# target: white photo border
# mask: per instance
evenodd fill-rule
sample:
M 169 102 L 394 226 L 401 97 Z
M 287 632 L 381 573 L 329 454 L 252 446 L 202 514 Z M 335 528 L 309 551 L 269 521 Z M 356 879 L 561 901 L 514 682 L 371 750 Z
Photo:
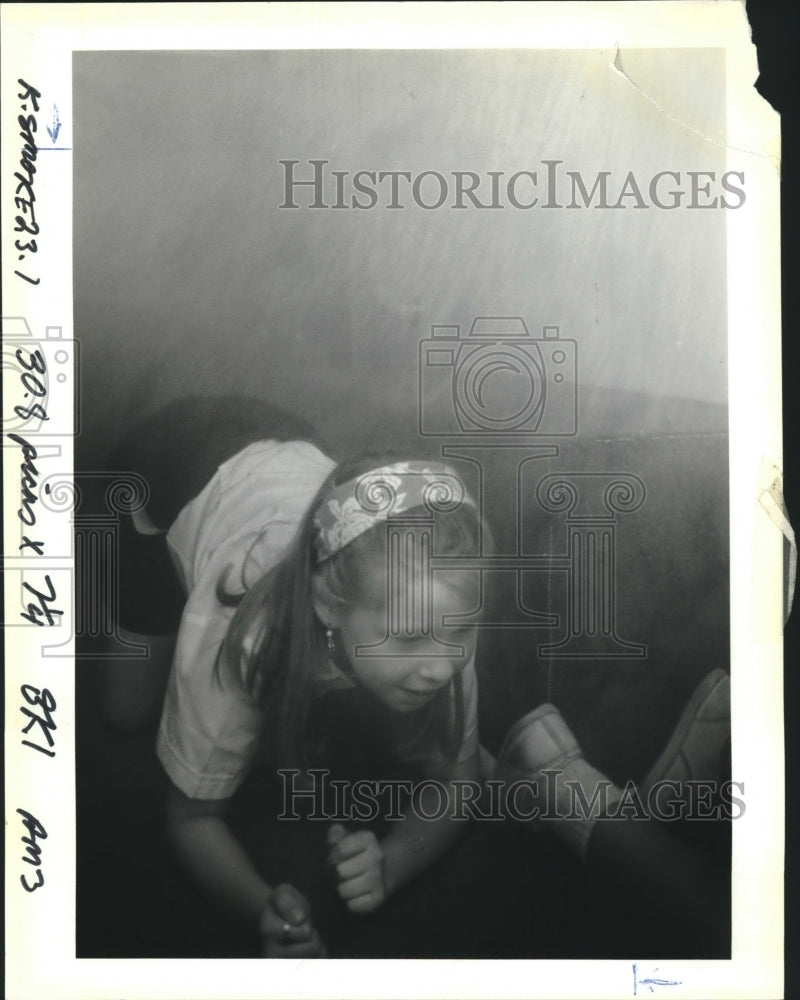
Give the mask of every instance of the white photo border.
M 35 338 L 72 339 L 72 283 L 71 72 L 73 51 L 126 49 L 313 48 L 593 48 L 606 52 L 610 64 L 624 47 L 726 47 L 728 62 L 728 170 L 747 170 L 749 189 L 758 193 L 740 212 L 728 214 L 728 264 L 732 681 L 733 773 L 747 788 L 747 813 L 733 825 L 733 912 L 731 961 L 660 961 L 659 974 L 681 983 L 668 991 L 672 998 L 773 997 L 781 993 L 783 958 L 783 865 L 782 606 L 782 536 L 760 500 L 782 468 L 780 385 L 779 127 L 777 116 L 753 89 L 758 67 L 741 3 L 688 3 L 392 4 L 6 4 L 3 8 L 3 132 L 3 202 L 4 318 L 23 317 Z M 6 886 L 7 994 L 9 998 L 279 997 L 632 997 L 631 961 L 359 961 L 263 963 L 259 961 L 109 960 L 75 958 L 75 823 L 72 679 L 68 672 L 58 680 L 58 755 L 36 759 L 20 745 L 18 690 L 23 683 L 46 688 L 54 669 L 40 658 L 37 627 L 6 629 Z M 63 149 L 41 158 L 37 184 L 42 248 L 34 264 L 47 279 L 46 290 L 19 279 L 8 212 L 19 164 L 18 128 L 20 79 L 58 99 Z M 71 636 L 70 541 L 62 519 L 47 536 L 47 556 L 38 562 L 6 558 L 6 621 L 18 612 L 20 574 L 51 574 L 65 612 L 59 629 Z M 21 893 L 18 807 L 46 817 L 48 892 Z M 54 397 L 60 460 L 72 464 L 72 408 L 67 397 Z M 12 552 L 17 502 L 6 490 L 6 552 Z M 6 484 L 19 479 L 19 451 L 4 448 Z M 17 383 L 6 386 L 6 408 L 19 399 Z

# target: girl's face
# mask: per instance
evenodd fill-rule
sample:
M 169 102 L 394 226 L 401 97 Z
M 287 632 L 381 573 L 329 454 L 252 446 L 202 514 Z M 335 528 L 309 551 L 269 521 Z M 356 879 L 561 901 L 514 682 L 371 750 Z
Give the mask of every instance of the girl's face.
M 444 615 L 467 615 L 477 608 L 476 594 L 470 592 L 471 588 L 455 585 L 454 577 L 434 572 L 431 590 L 431 619 L 436 640 L 421 632 L 418 613 L 413 622 L 407 620 L 410 616 L 401 611 L 398 620 L 399 627 L 389 635 L 387 606 L 381 601 L 373 606 L 357 606 L 341 614 L 337 623 L 343 650 L 360 682 L 390 708 L 402 712 L 411 712 L 424 706 L 469 663 L 474 653 L 476 640 L 476 627 L 442 625 Z M 355 651 L 358 646 L 379 645 L 378 655 L 370 655 L 369 650 Z M 412 588 L 417 595 L 420 588 Z

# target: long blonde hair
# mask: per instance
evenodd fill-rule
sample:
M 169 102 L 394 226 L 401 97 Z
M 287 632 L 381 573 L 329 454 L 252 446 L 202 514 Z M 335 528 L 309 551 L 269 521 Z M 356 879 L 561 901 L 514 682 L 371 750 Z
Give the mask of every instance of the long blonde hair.
M 365 591 L 376 565 L 386 565 L 386 524 L 373 525 L 318 567 L 316 563 L 314 514 L 333 488 L 386 463 L 387 457 L 372 455 L 345 462 L 336 467 L 321 486 L 299 524 L 294 539 L 280 562 L 248 589 L 234 593 L 227 591 L 227 575 L 223 575 L 216 588 L 219 602 L 237 607 L 220 649 L 215 672 L 220 682 L 243 683 L 264 715 L 265 738 L 270 757 L 281 766 L 293 767 L 305 764 L 303 744 L 316 674 L 329 656 L 324 627 L 314 609 L 312 583 L 315 572 L 323 575 L 326 589 L 345 605 L 355 607 L 375 596 Z M 457 755 L 463 739 L 463 694 L 460 673 L 425 708 L 396 720 L 401 743 L 411 738 L 410 731 L 430 733 L 442 752 L 451 759 Z M 491 550 L 491 537 L 487 526 L 472 504 L 460 504 L 455 510 L 435 514 L 434 527 L 437 556 L 473 555 Z M 355 679 L 343 655 L 337 661 L 342 671 Z

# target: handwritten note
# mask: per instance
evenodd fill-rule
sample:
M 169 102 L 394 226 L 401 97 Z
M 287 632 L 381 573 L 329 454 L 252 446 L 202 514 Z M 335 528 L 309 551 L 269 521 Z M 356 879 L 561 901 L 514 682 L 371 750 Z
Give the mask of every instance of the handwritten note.
M 20 384 L 25 402 L 14 406 L 14 413 L 22 421 L 48 421 L 47 405 L 48 387 L 44 380 L 47 374 L 47 362 L 39 348 L 33 351 L 20 347 L 15 351 L 15 358 L 20 367 Z M 37 524 L 36 506 L 39 501 L 38 491 L 40 472 L 37 463 L 39 454 L 36 445 L 19 433 L 8 433 L 7 438 L 18 446 L 21 454 L 18 518 L 25 529 L 35 529 Z M 45 574 L 35 585 L 28 581 L 23 581 L 23 589 L 36 600 L 29 601 L 20 615 L 28 623 L 38 625 L 54 625 L 63 612 L 51 606 L 56 599 L 56 591 L 50 576 Z M 45 540 L 29 537 L 28 532 L 22 532 L 19 551 L 32 550 L 33 555 L 42 556 L 45 552 Z
M 36 868 L 35 876 L 36 880 L 30 883 L 26 874 L 20 874 L 20 881 L 25 891 L 31 893 L 44 885 L 45 880 L 41 863 L 42 849 L 36 841 L 46 839 L 48 835 L 45 829 L 38 819 L 26 810 L 19 808 L 15 811 L 21 816 L 25 832 L 21 839 L 26 848 L 25 853 L 22 857 L 22 861 Z
M 10 461 L 6 462 L 8 515 L 18 523 L 17 552 L 21 561 L 17 627 L 40 629 L 60 626 L 64 611 L 57 595 L 46 524 L 42 524 L 42 497 L 50 492 L 44 483 L 44 459 L 60 454 L 60 450 L 40 438 L 64 434 L 65 427 L 57 427 L 51 411 L 50 394 L 53 385 L 67 382 L 65 374 L 51 375 L 46 346 L 29 335 L 11 347 L 14 362 L 5 384 L 7 396 L 5 445 Z M 37 206 L 38 117 L 43 93 L 27 80 L 19 77 L 17 125 L 21 142 L 13 189 L 13 211 L 6 216 L 13 219 L 14 248 L 17 253 L 13 275 L 28 289 L 27 309 L 38 305 L 41 266 L 38 262 L 41 245 Z M 35 662 L 26 659 L 24 673 L 17 679 L 20 715 L 19 742 L 32 761 L 37 759 L 51 774 L 56 753 L 56 696 L 34 676 Z M 44 820 L 30 810 L 38 810 L 32 785 L 25 790 L 33 801 L 15 809 L 22 822 L 22 863 L 34 870 L 21 872 L 19 881 L 25 893 L 34 893 L 46 884 L 42 859 L 42 843 L 48 836 Z M 68 356 L 62 348 L 55 355 L 57 361 Z M 9 469 L 19 468 L 15 484 Z M 11 458 L 15 449 L 18 459 Z
M 14 245 L 19 254 L 18 261 L 25 262 L 28 254 L 36 254 L 39 248 L 36 238 L 39 234 L 40 229 L 35 217 L 35 201 L 34 184 L 36 171 L 37 149 L 35 138 L 37 130 L 37 121 L 36 114 L 39 110 L 40 92 L 21 78 L 18 82 L 22 89 L 18 95 L 21 102 L 20 108 L 23 113 L 18 115 L 19 135 L 23 142 L 20 155 L 20 169 L 13 174 L 18 183 L 15 189 L 14 205 L 19 214 L 15 216 L 14 232 L 22 234 L 20 238 L 16 239 Z M 31 277 L 29 273 L 17 269 L 14 273 L 21 279 L 32 285 L 39 285 L 41 277 Z
M 22 730 L 23 734 L 28 734 L 34 725 L 40 726 L 38 736 L 44 738 L 49 748 L 54 747 L 54 738 L 51 732 L 57 728 L 53 717 L 53 713 L 56 707 L 56 702 L 50 691 L 46 688 L 40 689 L 25 683 L 21 688 L 21 693 L 27 705 L 32 707 L 21 706 L 20 710 L 29 720 L 27 724 Z M 22 744 L 38 751 L 50 757 L 55 757 L 55 750 L 46 748 L 29 740 L 22 740 Z

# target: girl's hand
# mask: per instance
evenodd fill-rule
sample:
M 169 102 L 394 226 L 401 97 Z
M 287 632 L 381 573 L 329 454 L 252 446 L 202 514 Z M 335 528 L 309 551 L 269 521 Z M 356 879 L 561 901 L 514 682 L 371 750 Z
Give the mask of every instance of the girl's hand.
M 309 920 L 309 906 L 303 895 L 291 885 L 283 884 L 272 891 L 258 921 L 262 942 L 262 956 L 270 958 L 309 958 L 326 957 L 326 950 Z
M 365 830 L 350 833 L 340 824 L 334 824 L 329 830 L 327 839 L 329 848 L 328 862 L 334 868 L 338 881 L 338 893 L 352 913 L 367 913 L 379 907 L 386 897 L 383 851 L 374 833 Z

